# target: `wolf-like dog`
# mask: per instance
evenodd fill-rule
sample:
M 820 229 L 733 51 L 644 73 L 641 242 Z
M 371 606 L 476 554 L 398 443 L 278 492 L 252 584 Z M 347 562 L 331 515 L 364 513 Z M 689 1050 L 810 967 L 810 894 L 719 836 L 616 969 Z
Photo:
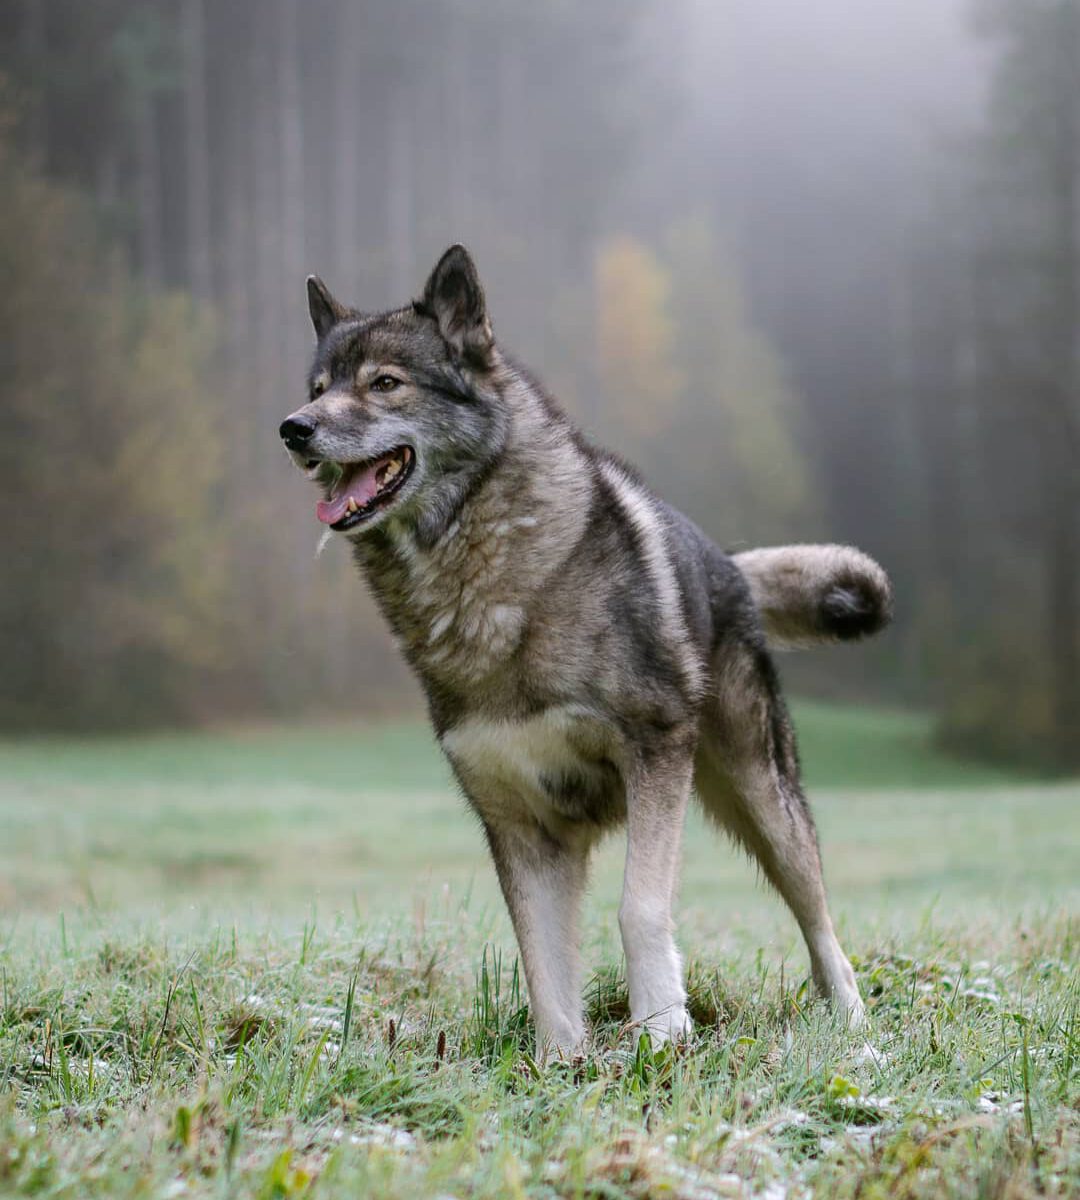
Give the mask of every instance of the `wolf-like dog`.
M 768 647 L 857 638 L 882 628 L 891 613 L 890 583 L 876 562 L 848 546 L 792 546 L 725 555 L 692 522 L 653 494 L 630 467 L 588 440 L 541 387 L 496 344 L 475 263 L 463 246 L 453 246 L 435 266 L 419 300 L 390 311 L 369 314 L 341 305 L 316 276 L 306 286 L 317 341 L 305 404 L 283 422 L 279 433 L 295 462 L 321 485 L 317 519 L 351 543 L 353 553 L 407 661 L 423 685 L 436 736 L 485 832 L 519 945 L 540 1052 L 574 1055 L 586 1044 L 578 921 L 590 852 L 605 831 L 626 823 L 627 849 L 619 921 L 625 953 L 632 1019 L 658 1043 L 687 1035 L 691 1027 L 672 919 L 685 811 L 694 793 L 711 819 L 747 850 L 791 909 L 806 939 L 815 986 L 855 1026 L 864 1014 L 854 975 L 835 935 L 827 905 L 815 828 L 800 782 L 796 743 Z

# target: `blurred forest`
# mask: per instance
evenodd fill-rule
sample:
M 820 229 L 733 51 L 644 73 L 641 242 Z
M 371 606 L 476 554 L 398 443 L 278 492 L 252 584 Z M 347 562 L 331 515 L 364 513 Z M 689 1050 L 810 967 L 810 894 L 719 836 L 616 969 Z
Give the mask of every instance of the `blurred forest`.
M 654 487 L 729 548 L 785 540 L 852 540 L 887 564 L 898 589 L 897 627 L 877 646 L 784 660 L 800 691 L 932 707 L 945 743 L 982 756 L 1076 767 L 1080 748 L 1080 0 L 826 0 L 810 7 L 791 0 L 593 0 L 441 0 L 8 0 L 0 10 L 0 310 L 4 332 L 0 628 L 5 646 L 0 728 L 109 727 L 401 708 L 418 700 L 340 545 L 315 558 L 314 496 L 280 451 L 276 425 L 298 403 L 311 342 L 302 281 L 316 270 L 342 298 L 371 309 L 406 302 L 447 243 L 466 241 L 484 273 L 498 334 L 591 432 L 637 461 Z

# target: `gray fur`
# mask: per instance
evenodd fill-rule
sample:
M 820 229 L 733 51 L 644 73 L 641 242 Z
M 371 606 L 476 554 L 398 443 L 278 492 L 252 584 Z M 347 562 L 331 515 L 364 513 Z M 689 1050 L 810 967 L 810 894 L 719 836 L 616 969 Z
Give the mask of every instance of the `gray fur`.
M 318 342 L 303 416 L 317 422 L 311 440 L 294 457 L 331 491 L 337 471 L 325 465 L 374 459 L 405 443 L 416 455 L 412 472 L 385 506 L 345 533 L 368 584 L 426 694 L 433 725 L 461 787 L 484 827 L 519 942 L 541 1048 L 575 1054 L 584 1042 L 577 920 L 590 849 L 607 829 L 628 825 L 627 869 L 620 913 L 633 1017 L 658 1040 L 687 1033 L 689 1022 L 671 919 L 684 811 L 693 787 L 712 818 L 746 847 L 793 910 L 807 939 L 816 984 L 854 1021 L 862 1012 L 853 976 L 831 930 L 813 824 L 800 784 L 794 735 L 766 646 L 764 626 L 790 640 L 829 639 L 837 632 L 820 616 L 823 600 L 868 577 L 887 598 L 887 582 L 877 565 L 845 547 L 758 551 L 730 559 L 685 517 L 656 498 L 617 458 L 588 443 L 561 410 L 496 346 L 476 270 L 464 248 L 454 247 L 440 260 L 418 303 L 385 314 L 363 315 L 338 304 L 321 283 L 308 284 Z M 380 395 L 372 381 L 389 369 L 402 385 Z

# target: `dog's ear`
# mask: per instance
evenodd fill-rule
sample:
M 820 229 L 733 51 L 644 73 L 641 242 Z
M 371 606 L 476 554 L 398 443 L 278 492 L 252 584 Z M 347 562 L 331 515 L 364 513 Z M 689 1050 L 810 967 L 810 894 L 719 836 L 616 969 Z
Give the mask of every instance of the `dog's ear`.
M 321 340 L 329 330 L 347 315 L 348 310 L 333 297 L 324 283 L 318 276 L 312 275 L 307 278 L 307 288 L 309 312 L 317 337 Z
M 455 355 L 477 366 L 489 366 L 494 342 L 491 324 L 487 314 L 484 294 L 474 262 L 465 247 L 459 244 L 451 247 L 445 252 L 432 272 L 425 286 L 422 300 L 417 303 L 418 310 L 436 319 L 441 334 Z

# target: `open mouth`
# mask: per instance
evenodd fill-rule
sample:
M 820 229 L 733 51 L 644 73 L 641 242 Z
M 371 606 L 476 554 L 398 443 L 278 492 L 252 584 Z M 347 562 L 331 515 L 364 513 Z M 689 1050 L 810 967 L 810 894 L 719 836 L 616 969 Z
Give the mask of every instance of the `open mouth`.
M 329 498 L 318 503 L 316 513 L 318 519 L 335 531 L 342 532 L 356 527 L 387 506 L 412 473 L 415 465 L 415 455 L 411 447 L 403 444 L 383 456 L 365 462 L 339 464 L 342 473 L 335 484 Z

